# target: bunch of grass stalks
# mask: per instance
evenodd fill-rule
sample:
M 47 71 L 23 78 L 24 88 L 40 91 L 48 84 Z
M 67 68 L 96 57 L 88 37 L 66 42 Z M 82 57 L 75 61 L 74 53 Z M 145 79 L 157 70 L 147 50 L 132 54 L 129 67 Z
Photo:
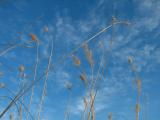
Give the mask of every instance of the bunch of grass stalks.
M 96 87 L 98 82 L 97 82 L 100 78 L 99 76 L 103 66 L 102 60 L 104 59 L 104 56 L 102 55 L 101 61 L 99 65 L 97 73 L 95 73 L 94 72 L 94 66 L 96 65 L 96 61 L 94 59 L 94 53 L 91 48 L 90 50 L 89 44 L 92 40 L 108 30 L 110 28 L 118 24 L 123 24 L 128 25 L 128 22 L 124 21 L 119 21 L 114 19 L 111 24 L 101 30 L 86 40 L 76 48 L 64 57 L 60 63 L 70 56 L 72 56 L 74 63 L 80 71 L 81 73 L 79 77 L 86 87 L 87 89 L 87 95 L 83 97 L 84 107 L 84 111 L 83 111 L 81 119 L 84 120 L 96 120 L 95 102 L 98 91 L 98 90 Z M 36 115 L 38 116 L 34 117 L 38 120 L 42 119 L 41 118 L 41 112 L 42 108 L 45 98 L 47 90 L 47 86 L 48 76 L 50 68 L 52 58 L 53 50 L 53 39 L 52 42 L 51 49 L 48 61 L 47 67 L 44 74 L 38 78 L 37 77 L 37 71 L 39 59 L 39 41 L 36 35 L 32 33 L 28 35 L 30 36 L 32 42 L 36 42 L 36 56 L 34 74 L 34 78 L 31 84 L 27 86 L 26 84 L 22 86 L 24 87 L 23 88 L 19 90 L 19 91 L 13 98 L 13 99 L 0 115 L 0 118 L 2 118 L 7 111 L 11 108 L 14 103 L 22 98 L 23 100 L 23 96 L 31 89 L 32 90 L 29 103 L 28 110 L 30 111 L 31 109 L 34 92 L 34 85 L 38 82 L 43 78 L 45 77 L 44 82 L 43 89 L 42 87 L 42 92 Z M 88 76 L 86 72 L 81 68 L 81 64 L 82 64 L 79 58 L 74 55 L 73 54 L 81 48 L 85 49 L 84 50 L 85 57 L 87 61 L 90 66 L 91 72 L 91 78 L 89 77 Z M 5 54 L 9 51 L 18 46 L 23 45 L 21 44 L 17 44 L 6 50 L 0 53 L 0 57 L 1 56 Z M 67 107 L 67 109 L 65 113 L 65 120 L 69 120 L 70 118 L 70 108 Z M 21 120 L 22 118 L 22 106 L 20 106 L 19 119 Z M 26 69 L 22 66 L 20 66 L 19 69 L 20 72 L 22 72 Z M 71 93 L 69 92 L 69 98 L 67 106 L 69 106 L 70 103 Z M 138 80 L 137 83 L 138 87 L 140 86 L 140 82 Z M 47 29 L 46 27 L 45 32 L 48 32 L 48 28 Z M 111 47 L 112 45 L 113 39 L 111 42 Z M 71 91 L 71 87 L 70 90 L 68 87 L 68 90 Z M 94 77 L 95 75 L 96 74 L 96 77 Z
M 134 58 L 130 56 L 129 55 L 128 60 L 129 64 L 131 65 L 131 69 L 135 76 L 135 80 L 137 92 L 137 98 L 135 108 L 135 114 L 136 112 L 135 120 L 139 120 L 140 118 L 140 107 L 141 105 L 140 100 L 141 94 L 142 82 L 138 73 L 137 68 L 136 70 L 136 65 L 134 63 Z
M 83 110 L 81 117 L 81 120 L 96 120 L 96 117 L 95 106 L 94 106 L 98 90 L 97 86 L 96 88 L 98 82 L 97 81 L 103 78 L 100 78 L 100 74 L 103 74 L 104 77 L 104 69 L 103 67 L 105 66 L 103 62 L 104 58 L 105 51 L 103 51 L 99 65 L 96 75 L 96 77 L 94 77 L 95 75 L 94 71 L 94 67 L 96 64 L 95 60 L 94 62 L 93 52 L 89 47 L 89 42 L 99 35 L 104 32 L 111 27 L 113 30 L 113 26 L 114 26 L 118 23 L 122 23 L 116 19 L 114 19 L 116 18 L 112 19 L 111 25 L 103 29 L 99 32 L 87 40 L 85 41 L 70 53 L 72 55 L 72 59 L 73 59 L 75 65 L 79 67 L 77 68 L 80 69 L 81 73 L 79 77 L 80 77 L 80 79 L 84 84 L 88 88 L 86 92 L 90 94 L 83 97 L 84 108 L 84 112 Z M 87 75 L 81 67 L 81 63 L 79 59 L 79 58 L 72 54 L 82 47 L 84 50 L 85 57 L 87 61 L 90 66 L 91 72 L 91 77 L 92 78 L 88 79 Z M 112 36 L 112 38 L 109 47 L 110 50 L 107 50 L 110 52 L 112 48 L 113 38 Z M 109 120 L 112 120 L 112 115 L 110 115 Z M 124 24 L 128 25 L 128 22 L 122 22 Z M 114 30 L 111 32 L 114 33 Z M 103 47 L 103 45 L 100 46 Z M 113 37 L 113 34 L 112 35 Z
M 40 100 L 39 105 L 37 111 L 37 120 L 40 120 L 40 116 L 43 103 L 46 95 L 47 89 L 47 84 L 49 72 L 51 64 L 53 53 L 53 42 L 54 44 L 53 40 L 53 38 L 51 42 L 51 47 L 50 54 L 48 60 L 48 64 L 45 72 L 45 76 L 43 88 Z

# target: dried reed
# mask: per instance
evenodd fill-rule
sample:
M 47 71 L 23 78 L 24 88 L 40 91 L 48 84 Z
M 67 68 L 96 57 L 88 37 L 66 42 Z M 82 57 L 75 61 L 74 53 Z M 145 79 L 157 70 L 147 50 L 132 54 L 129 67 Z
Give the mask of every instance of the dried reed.
M 38 108 L 37 115 L 38 113 L 38 115 L 37 119 L 40 120 L 40 115 L 42 107 L 43 102 L 45 98 L 47 86 L 48 74 L 48 73 L 50 69 L 51 62 L 53 53 L 53 41 L 52 39 L 51 48 L 50 55 L 48 59 L 48 65 L 47 65 L 45 77 L 43 89 L 40 101 Z
M 35 81 L 37 77 L 37 72 L 39 60 L 39 41 L 37 41 L 36 44 L 36 58 L 35 62 L 36 60 L 34 70 L 34 76 L 33 81 Z M 31 107 L 34 94 L 34 86 L 32 86 L 31 94 L 29 103 L 28 108 L 30 111 L 30 107 Z M 28 116 L 27 114 L 26 119 L 28 120 Z
M 74 55 L 72 55 L 72 59 L 73 59 L 75 65 L 78 66 L 82 63 L 81 62 L 79 58 Z
M 88 81 L 85 73 L 82 73 L 80 76 L 80 78 L 86 87 L 88 85 Z
M 131 66 L 131 69 L 132 71 L 135 75 L 136 79 L 134 80 L 136 80 L 137 92 L 137 97 L 136 110 L 136 120 L 139 120 L 140 116 L 139 118 L 140 112 L 140 102 L 141 88 L 141 80 L 139 76 L 138 72 L 136 68 L 136 65 L 134 64 L 133 57 L 128 57 L 128 61 Z
M 30 36 L 32 41 L 37 41 L 38 39 L 36 35 L 32 33 L 30 33 L 29 36 Z

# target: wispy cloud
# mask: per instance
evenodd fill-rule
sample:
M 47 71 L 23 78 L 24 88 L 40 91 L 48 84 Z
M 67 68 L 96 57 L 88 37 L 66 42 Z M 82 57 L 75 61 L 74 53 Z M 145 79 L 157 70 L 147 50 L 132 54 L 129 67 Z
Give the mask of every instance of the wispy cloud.
M 128 56 L 134 56 L 134 63 L 136 64 L 138 72 L 143 74 L 142 79 L 145 78 L 145 74 L 149 74 L 154 70 L 156 66 L 160 64 L 160 55 L 159 42 L 154 42 L 159 36 L 153 32 L 157 32 L 160 25 L 160 17 L 159 13 L 160 9 L 160 1 L 156 0 L 153 1 L 149 0 L 134 0 L 132 4 L 135 6 L 133 16 L 132 18 L 127 18 L 127 11 L 123 11 L 124 15 L 120 18 L 116 19 L 129 19 L 132 24 L 129 26 L 115 26 L 115 31 L 113 41 L 113 46 L 111 51 L 108 56 L 107 61 L 109 63 L 108 67 L 107 76 L 103 82 L 99 90 L 95 103 L 95 108 L 97 113 L 101 113 L 105 110 L 109 110 L 121 97 L 125 96 L 122 104 L 127 101 L 132 100 L 131 96 L 127 93 L 129 89 L 134 93 L 134 77 L 131 71 L 127 62 Z M 70 80 L 76 86 L 80 86 L 77 81 L 78 78 L 74 72 L 70 68 L 70 60 L 63 61 L 63 64 L 58 64 L 62 57 L 67 54 L 88 38 L 110 23 L 111 16 L 115 14 L 118 8 L 125 6 L 124 2 L 119 2 L 110 4 L 110 1 L 100 0 L 93 6 L 87 12 L 86 18 L 82 18 L 78 20 L 75 20 L 66 13 L 65 15 L 61 15 L 57 12 L 54 17 L 54 20 L 49 22 L 47 25 L 49 31 L 44 34 L 42 27 L 47 24 L 39 25 L 40 29 L 39 31 L 35 30 L 36 34 L 40 40 L 40 59 L 41 57 L 40 65 L 46 63 L 49 55 L 50 43 L 51 40 L 54 39 L 54 46 L 53 68 L 49 75 L 48 93 L 52 96 L 47 96 L 47 102 L 54 98 L 53 96 L 59 94 L 63 91 L 65 83 Z M 73 97 L 72 114 L 79 114 L 83 109 L 83 101 L 79 93 L 79 89 L 74 89 L 76 96 Z M 97 41 L 91 42 L 91 46 L 99 43 L 99 41 L 103 41 L 105 48 L 109 49 L 109 42 L 111 38 L 110 30 L 100 36 L 96 38 Z M 28 64 L 33 64 L 34 60 L 28 58 L 32 58 L 36 57 L 32 54 L 34 50 L 31 50 L 26 50 L 25 53 L 21 53 L 23 57 L 19 60 L 25 61 L 27 60 Z M 49 113 L 44 112 L 45 115 L 52 116 L 52 114 L 58 113 L 49 106 L 43 108 L 49 110 Z M 20 11 L 24 11 L 20 9 L 22 9 L 27 3 L 19 2 L 15 4 Z M 6 56 L 17 58 L 19 55 L 14 52 L 10 52 Z M 97 54 L 101 52 L 97 46 L 93 49 L 95 53 L 95 59 L 98 55 Z M 65 97 L 56 98 L 57 101 L 65 101 Z M 38 93 L 36 93 L 35 98 L 35 102 L 38 102 Z M 29 37 L 23 36 L 23 41 L 27 41 Z M 43 70 L 44 65 L 39 68 L 40 72 Z M 145 80 L 142 80 L 144 83 L 150 80 L 146 78 Z M 110 6 L 114 7 L 111 12 Z M 90 77 L 90 72 L 86 74 Z M 31 29 L 31 32 L 34 32 L 34 29 Z M 52 119 L 52 117 L 48 117 L 47 119 Z M 119 15 L 114 16 L 121 16 L 121 11 Z M 21 22 L 25 21 L 23 18 Z M 14 34 L 11 35 L 15 38 Z M 80 57 L 84 57 L 82 54 Z M 16 33 L 17 31 L 13 32 Z

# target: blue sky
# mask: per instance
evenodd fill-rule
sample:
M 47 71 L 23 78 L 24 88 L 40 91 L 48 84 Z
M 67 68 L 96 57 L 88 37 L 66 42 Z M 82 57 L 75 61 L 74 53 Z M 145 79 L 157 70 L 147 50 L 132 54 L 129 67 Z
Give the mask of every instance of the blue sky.
M 72 59 L 69 57 L 63 60 L 64 56 L 68 55 L 71 51 L 96 33 L 110 24 L 113 16 L 118 20 L 129 21 L 132 25 L 118 25 L 114 26 L 114 31 L 110 29 L 100 35 L 87 44 L 92 51 L 95 65 L 94 76 L 95 77 L 98 70 L 98 65 L 102 62 L 106 63 L 105 68 L 105 74 L 102 80 L 98 81 L 98 92 L 95 103 L 96 117 L 97 120 L 103 120 L 107 119 L 108 113 L 113 112 L 113 119 L 123 120 L 126 119 L 135 120 L 135 114 L 136 92 L 135 77 L 127 61 L 128 56 L 132 56 L 138 73 L 142 81 L 141 105 L 140 120 L 158 120 L 160 117 L 160 98 L 159 94 L 160 88 L 159 74 L 160 70 L 160 27 L 160 17 L 159 13 L 160 9 L 160 0 L 73 0 L 0 0 L 0 7 L 0 83 L 5 84 L 6 88 L 0 88 L 0 96 L 14 96 L 6 90 L 9 89 L 16 94 L 22 86 L 20 85 L 21 77 L 18 69 L 20 65 L 24 65 L 25 69 L 24 71 L 25 77 L 23 81 L 25 84 L 29 84 L 33 81 L 34 75 L 34 70 L 36 58 L 36 42 L 28 43 L 31 39 L 29 35 L 30 33 L 34 33 L 37 37 L 39 42 L 39 60 L 37 70 L 37 80 L 46 69 L 48 60 L 53 40 L 53 54 L 51 64 L 51 69 L 48 76 L 47 85 L 47 90 L 43 105 L 42 104 L 41 120 L 63 120 L 69 92 L 65 89 L 65 84 L 69 82 L 73 85 L 70 104 L 70 120 L 80 119 L 81 113 L 83 110 L 83 97 L 87 95 L 85 87 L 79 78 L 81 71 L 73 63 Z M 37 116 L 37 110 L 41 95 L 44 83 L 44 79 L 36 84 L 31 111 L 32 116 Z M 89 64 L 87 63 L 82 47 L 73 53 L 81 59 L 81 67 L 90 80 L 92 75 Z M 3 119 L 8 120 L 10 112 L 16 117 L 17 113 L 16 107 L 14 105 L 5 115 Z M 2 98 L 0 101 L 0 111 L 2 111 L 9 102 L 11 100 Z M 27 107 L 29 103 L 29 97 L 31 94 L 31 90 L 25 94 L 24 103 Z M 23 44 L 7 51 L 3 54 L 5 50 L 12 46 L 18 44 Z M 113 39 L 112 49 L 108 52 L 111 39 Z M 23 119 L 25 120 L 26 116 L 25 112 L 23 112 Z M 103 47 L 99 47 L 102 43 Z M 43 30 L 48 29 L 47 32 Z

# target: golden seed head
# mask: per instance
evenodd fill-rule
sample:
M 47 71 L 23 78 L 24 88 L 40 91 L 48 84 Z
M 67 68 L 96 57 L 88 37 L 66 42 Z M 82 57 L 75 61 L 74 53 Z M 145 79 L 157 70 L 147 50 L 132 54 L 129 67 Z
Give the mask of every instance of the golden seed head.
M 29 35 L 33 41 L 36 41 L 37 40 L 37 36 L 35 34 L 31 33 Z
M 139 113 L 140 111 L 140 106 L 138 102 L 136 105 L 136 113 Z
M 24 65 L 20 65 L 19 67 L 19 71 L 22 72 L 26 69 L 25 68 Z
M 92 50 L 87 47 L 89 46 L 85 43 L 83 46 L 85 54 L 86 57 L 90 65 L 92 66 L 94 62 L 93 59 Z
M 74 55 L 72 55 L 73 60 L 75 65 L 78 66 L 82 63 L 81 62 L 78 57 L 77 57 Z
M 88 83 L 87 78 L 85 74 L 86 73 L 82 73 L 80 76 L 80 78 L 84 83 L 86 86 Z

